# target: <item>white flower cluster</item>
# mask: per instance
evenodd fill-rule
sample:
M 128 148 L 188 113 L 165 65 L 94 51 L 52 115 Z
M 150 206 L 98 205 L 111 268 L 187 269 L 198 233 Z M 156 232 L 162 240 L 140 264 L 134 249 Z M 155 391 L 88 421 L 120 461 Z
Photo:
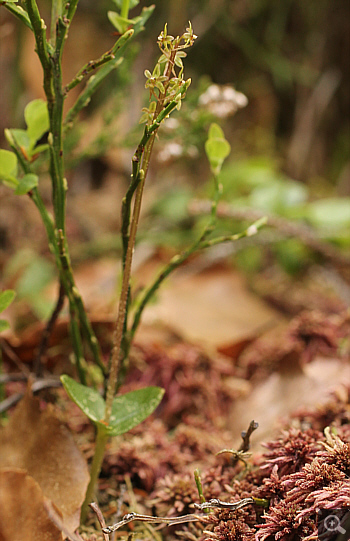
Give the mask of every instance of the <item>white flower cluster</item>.
M 224 118 L 234 114 L 239 109 L 245 107 L 248 103 L 247 97 L 242 93 L 237 91 L 231 86 L 226 85 L 220 86 L 216 84 L 212 84 L 208 88 L 199 98 L 199 104 L 208 108 L 211 113 L 220 118 Z
M 162 149 L 158 152 L 157 157 L 157 161 L 164 164 L 181 157 L 194 158 L 198 157 L 198 149 L 194 145 L 190 145 L 190 146 L 186 148 L 182 145 L 176 142 L 170 142 L 165 144 Z

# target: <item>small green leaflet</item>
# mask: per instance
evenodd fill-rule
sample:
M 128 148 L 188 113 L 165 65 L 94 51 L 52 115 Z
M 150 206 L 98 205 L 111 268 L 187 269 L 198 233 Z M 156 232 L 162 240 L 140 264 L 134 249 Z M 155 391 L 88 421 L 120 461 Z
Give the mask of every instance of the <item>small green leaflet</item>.
M 215 123 L 212 123 L 209 129 L 208 138 L 205 144 L 205 150 L 211 167 L 212 173 L 216 176 L 220 173 L 222 165 L 225 159 L 229 154 L 231 150 L 230 145 L 226 139 L 223 131 L 219 125 Z
M 12 152 L 4 149 L 0 149 L 0 180 L 12 188 L 16 188 L 18 184 L 18 181 L 16 177 L 17 173 L 17 159 L 16 155 Z
M 33 149 L 36 143 L 49 129 L 49 117 L 48 113 L 47 104 L 44 100 L 40 99 L 36 99 L 28 103 L 25 109 L 24 114 L 25 119 L 27 126 L 27 132 L 29 137 L 30 143 L 30 150 L 34 150 Z
M 19 129 L 9 129 L 5 130 L 5 135 L 10 144 L 14 144 L 21 149 L 23 154 L 29 161 L 34 156 L 42 152 L 48 148 L 48 143 L 37 145 L 37 143 L 41 138 L 49 129 L 49 117 L 47 107 L 47 103 L 41 99 L 37 99 L 28 103 L 24 111 L 24 115 L 27 126 L 27 130 Z
M 28 193 L 31 190 L 38 185 L 38 176 L 34 174 L 26 174 L 25 176 L 20 179 L 19 178 L 19 183 L 15 191 L 15 194 L 19 195 L 23 195 Z
M 139 424 L 149 416 L 156 408 L 160 402 L 164 394 L 164 390 L 158 387 L 148 387 L 121 395 L 116 397 L 113 402 L 112 413 L 109 426 L 106 426 L 103 421 L 105 410 L 105 402 L 97 390 L 82 385 L 66 375 L 62 375 L 60 379 L 67 393 L 70 397 L 93 423 L 100 429 L 110 436 L 114 436 L 122 434 L 128 431 Z

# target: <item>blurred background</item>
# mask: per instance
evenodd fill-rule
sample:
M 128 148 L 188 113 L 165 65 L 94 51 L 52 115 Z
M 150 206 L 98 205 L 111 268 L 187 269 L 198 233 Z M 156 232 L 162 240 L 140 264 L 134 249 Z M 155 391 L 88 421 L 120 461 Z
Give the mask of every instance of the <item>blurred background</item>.
M 349 298 L 348 271 L 344 262 L 349 253 L 350 239 L 350 5 L 348 0 L 284 0 L 158 0 L 144 31 L 137 36 L 127 51 L 123 63 L 108 77 L 79 116 L 80 123 L 68 132 L 65 145 L 68 185 L 68 230 L 74 264 L 119 251 L 120 202 L 129 181 L 131 157 L 143 131 L 138 123 L 142 107 L 147 104 L 144 69 L 152 70 L 158 57 L 157 37 L 167 21 L 170 35 L 181 35 L 190 20 L 198 37 L 185 62 L 185 78 L 192 77 L 192 83 L 181 111 L 173 115 L 160 131 L 151 165 L 140 232 L 140 241 L 158 253 L 183 247 L 197 235 L 205 219 L 192 202 L 197 198 L 208 200 L 212 193 L 209 169 L 203 149 L 209 125 L 214 121 L 221 125 L 233 150 L 222 171 L 223 199 L 231 208 L 219 223 L 218 233 L 238 232 L 251 221 L 250 208 L 259 214 L 268 213 L 283 220 L 250 243 L 214 256 L 234 259 L 234 264 L 245 272 L 256 290 L 265 294 L 269 287 L 266 280 L 259 290 L 258 276 L 268 268 L 273 286 L 284 276 L 315 281 L 309 270 L 329 265 L 328 282 L 341 298 Z M 1 185 L 0 244 L 0 265 L 6 285 L 15 287 L 24 299 L 48 285 L 53 274 L 44 232 L 35 210 L 27 198 L 17 196 Z M 0 132 L 1 148 L 8 148 L 2 132 L 8 127 L 24 127 L 23 111 L 27 102 L 43 96 L 40 66 L 35 54 L 32 34 L 5 9 L 1 9 L 0 43 L 1 47 Z M 116 38 L 114 29 L 107 17 L 107 11 L 117 9 L 112 1 L 80 0 L 63 57 L 64 84 L 68 83 L 83 64 L 111 48 Z M 41 173 L 40 189 L 46 202 L 50 205 L 50 184 L 44 164 L 39 160 L 37 166 Z M 248 97 L 248 105 L 238 111 L 234 100 L 243 98 L 232 93 L 232 88 Z M 82 89 L 79 85 L 67 96 L 66 111 L 70 108 Z M 50 2 L 42 0 L 38 4 L 46 21 L 50 19 Z M 31 308 L 42 318 L 49 308 L 39 302 Z M 152 2 L 142 1 L 129 15 L 135 17 Z M 306 226 L 311 228 L 311 238 L 302 234 Z M 291 223 L 299 227 L 293 234 Z

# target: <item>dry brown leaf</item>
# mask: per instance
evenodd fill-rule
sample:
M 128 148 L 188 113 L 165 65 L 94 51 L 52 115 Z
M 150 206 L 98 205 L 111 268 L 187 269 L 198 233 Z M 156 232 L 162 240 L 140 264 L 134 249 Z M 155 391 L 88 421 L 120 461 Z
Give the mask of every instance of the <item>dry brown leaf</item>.
M 156 304 L 148 306 L 143 315 L 143 322 L 149 324 L 161 321 L 175 332 L 190 342 L 199 344 L 203 347 L 216 348 L 221 345 L 231 343 L 254 336 L 265 326 L 275 326 L 283 319 L 280 314 L 249 292 L 242 277 L 228 268 L 222 267 L 211 268 L 199 273 L 190 274 L 185 267 L 168 280 L 159 291 Z
M 300 366 L 297 359 L 290 359 L 280 365 L 279 369 L 271 374 L 264 380 L 259 382 L 248 396 L 237 400 L 233 406 L 230 415 L 230 426 L 234 426 L 234 437 L 239 438 L 240 431 L 245 429 L 251 418 L 259 422 L 258 438 L 254 441 L 271 439 L 277 428 L 294 412 L 301 407 L 310 406 L 316 408 L 328 401 L 332 390 L 336 390 L 341 383 L 350 384 L 350 365 L 347 361 L 334 358 L 317 357 L 310 363 L 304 366 Z
M 5 469 L 0 472 L 0 541 L 62 541 L 62 534 L 58 528 L 53 523 L 49 517 L 44 505 L 44 496 L 42 490 L 37 482 L 23 470 L 19 469 Z
M 0 433 L 0 468 L 20 468 L 26 471 L 40 486 L 46 498 L 50 499 L 61 512 L 63 521 L 68 529 L 75 530 L 79 524 L 80 509 L 83 502 L 89 478 L 88 468 L 86 462 L 65 425 L 57 418 L 52 406 L 48 405 L 45 411 L 40 411 L 39 400 L 28 393 L 18 405 L 7 426 Z

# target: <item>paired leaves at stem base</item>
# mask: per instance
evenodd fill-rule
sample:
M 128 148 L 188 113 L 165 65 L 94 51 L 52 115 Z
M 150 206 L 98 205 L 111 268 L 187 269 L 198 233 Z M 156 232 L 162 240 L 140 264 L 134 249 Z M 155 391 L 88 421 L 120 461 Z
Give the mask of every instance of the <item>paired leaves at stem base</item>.
M 159 404 L 164 394 L 164 390 L 158 387 L 148 387 L 127 393 L 116 397 L 113 402 L 112 412 L 109 425 L 104 422 L 105 408 L 105 402 L 97 390 L 85 386 L 66 375 L 62 375 L 61 381 L 68 395 L 97 427 L 108 436 L 116 436 L 125 433 L 145 420 L 156 408 Z

